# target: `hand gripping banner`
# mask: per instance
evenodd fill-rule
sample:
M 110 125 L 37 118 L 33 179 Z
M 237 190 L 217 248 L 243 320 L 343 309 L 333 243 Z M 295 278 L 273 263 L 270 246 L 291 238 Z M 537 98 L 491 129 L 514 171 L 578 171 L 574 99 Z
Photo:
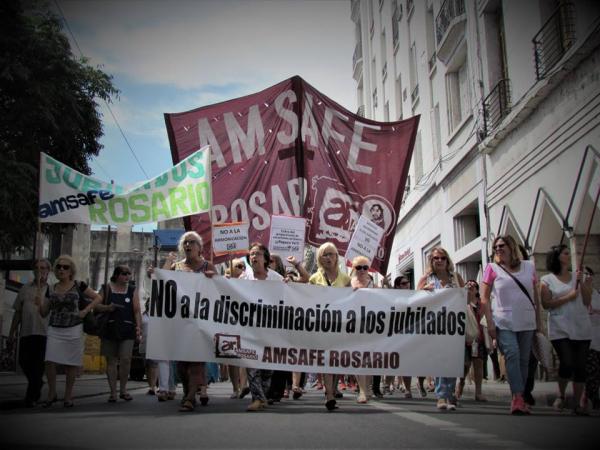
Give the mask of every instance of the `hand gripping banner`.
M 383 123 L 363 118 L 341 107 L 299 77 L 295 76 L 258 93 L 186 112 L 165 114 L 173 161 L 180 161 L 201 146 L 210 144 L 214 187 L 213 218 L 216 223 L 249 222 L 250 241 L 268 241 L 271 215 L 301 216 L 307 219 L 306 242 L 316 246 L 331 240 L 344 255 L 358 218 L 364 214 L 386 231 L 372 266 L 382 272 L 386 271 L 420 116 L 397 122 Z M 186 217 L 186 228 L 199 232 L 208 248 L 211 226 L 208 216 Z M 216 263 L 225 260 L 226 256 L 216 257 Z

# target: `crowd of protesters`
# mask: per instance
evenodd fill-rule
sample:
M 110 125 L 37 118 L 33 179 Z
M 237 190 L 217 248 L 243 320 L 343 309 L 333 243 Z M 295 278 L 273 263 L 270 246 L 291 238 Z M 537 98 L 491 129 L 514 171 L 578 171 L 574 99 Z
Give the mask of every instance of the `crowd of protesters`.
M 568 381 L 573 383 L 574 414 L 583 415 L 600 406 L 598 394 L 600 383 L 600 294 L 592 288 L 592 269 L 572 270 L 569 249 L 566 245 L 553 246 L 547 254 L 547 274 L 540 279 L 533 264 L 510 235 L 495 237 L 492 245 L 493 259 L 485 268 L 481 280 L 464 280 L 456 271 L 449 254 L 443 247 L 435 247 L 428 254 L 425 270 L 414 288 L 428 291 L 450 288 L 466 288 L 467 312 L 475 320 L 473 337 L 465 340 L 463 378 L 429 377 L 427 373 L 417 377 L 417 389 L 422 398 L 434 391 L 437 410 L 454 411 L 463 394 L 466 377 L 471 374 L 475 387 L 475 401 L 486 402 L 481 383 L 486 375 L 488 354 L 493 357 L 499 352 L 505 368 L 504 373 L 512 394 L 510 414 L 530 414 L 535 401 L 531 394 L 533 373 L 538 363 L 532 355 L 532 344 L 547 335 L 559 359 L 557 409 L 564 409 Z M 134 341 L 140 342 L 140 353 L 145 353 L 148 319 L 148 301 L 142 313 L 139 293 L 131 281 L 132 272 L 127 265 L 117 265 L 109 283 L 97 292 L 78 280 L 76 262 L 68 255 L 60 255 L 52 265 L 45 259 L 36 260 L 33 269 L 35 279 L 20 290 L 14 305 L 15 312 L 9 335 L 10 343 L 19 337 L 19 363 L 28 381 L 24 404 L 49 408 L 57 401 L 56 385 L 57 365 L 63 365 L 66 377 L 63 407 L 72 407 L 76 375 L 83 362 L 84 335 L 83 322 L 92 311 L 105 313 L 106 320 L 100 353 L 107 358 L 107 377 L 110 390 L 108 402 L 131 401 L 132 397 L 127 391 L 127 382 Z M 313 387 L 324 392 L 324 407 L 331 412 L 339 407 L 337 400 L 353 392 L 359 405 L 397 390 L 412 398 L 411 377 L 317 374 L 236 367 L 230 364 L 225 371 L 232 385 L 232 400 L 252 395 L 247 411 L 259 411 L 284 398 L 300 399 L 312 379 Z M 411 279 L 401 274 L 391 282 L 389 275 L 376 285 L 369 259 L 363 256 L 355 256 L 348 275 L 334 243 L 326 243 L 317 248 L 317 271 L 311 275 L 294 257 L 287 257 L 287 270 L 280 255 L 272 254 L 264 244 L 257 242 L 250 245 L 247 255 L 232 260 L 225 271 L 225 277 L 260 281 L 265 280 L 304 283 L 334 288 L 371 289 L 378 288 L 411 289 Z M 185 361 L 146 361 L 148 392 L 162 402 L 175 399 L 177 380 L 184 388 L 178 411 L 195 411 L 198 397 L 200 405 L 208 405 L 208 363 Z M 211 278 L 219 273 L 203 256 L 203 241 L 196 232 L 185 232 L 179 242 L 179 254 L 170 254 L 162 269 L 199 273 Z M 44 372 L 48 382 L 47 398 L 41 399 Z M 548 311 L 548 327 L 542 325 L 541 307 Z M 500 377 L 497 358 L 493 358 L 495 376 Z M 48 275 L 52 270 L 57 281 L 49 284 Z

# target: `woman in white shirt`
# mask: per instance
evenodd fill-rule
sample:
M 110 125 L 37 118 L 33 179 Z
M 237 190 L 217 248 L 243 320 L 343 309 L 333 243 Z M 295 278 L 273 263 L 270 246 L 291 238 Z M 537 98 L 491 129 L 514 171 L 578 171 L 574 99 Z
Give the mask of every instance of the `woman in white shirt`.
M 515 240 L 509 235 L 496 237 L 492 245 L 494 253 L 494 262 L 487 265 L 481 282 L 481 305 L 486 318 L 489 334 L 492 339 L 496 339 L 500 350 L 505 356 L 507 376 L 512 395 L 510 414 L 529 414 L 530 411 L 524 400 L 523 396 L 528 370 L 528 365 L 532 341 L 536 329 L 541 330 L 539 307 L 538 282 L 534 264 L 530 261 L 523 261 Z
M 550 273 L 541 278 L 541 291 L 542 305 L 549 311 L 548 318 L 548 336 L 559 358 L 559 396 L 554 403 L 554 407 L 559 410 L 564 408 L 565 392 L 569 379 L 573 378 L 573 389 L 575 402 L 574 413 L 579 414 L 585 414 L 585 409 L 580 404 L 586 380 L 586 360 L 591 338 L 591 324 L 588 311 L 591 300 L 591 277 L 584 281 L 580 270 L 575 273 L 570 272 L 571 262 L 571 257 L 569 249 L 566 245 L 553 246 L 547 256 L 547 268 Z

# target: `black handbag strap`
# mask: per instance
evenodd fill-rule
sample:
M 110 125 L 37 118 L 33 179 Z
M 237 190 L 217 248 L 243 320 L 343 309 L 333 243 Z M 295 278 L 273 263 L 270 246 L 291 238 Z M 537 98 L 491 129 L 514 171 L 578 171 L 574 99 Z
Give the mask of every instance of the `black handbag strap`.
M 498 264 L 499 267 L 513 279 L 518 286 L 523 292 L 531 303 L 535 310 L 535 304 L 531 298 L 530 294 L 520 281 L 505 268 L 500 264 Z

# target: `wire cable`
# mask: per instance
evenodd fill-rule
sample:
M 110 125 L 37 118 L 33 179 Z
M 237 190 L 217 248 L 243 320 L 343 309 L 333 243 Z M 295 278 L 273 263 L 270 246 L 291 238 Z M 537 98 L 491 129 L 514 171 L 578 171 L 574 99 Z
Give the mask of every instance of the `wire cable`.
M 103 99 L 104 103 L 115 123 L 119 131 L 131 153 L 137 163 L 138 166 L 146 178 L 147 180 L 149 177 L 142 165 L 129 141 L 126 136 L 116 117 L 107 101 Z M 84 55 L 76 39 L 74 34 L 71 29 L 64 13 L 57 0 L 53 0 L 61 16 L 66 28 L 70 35 L 72 40 L 76 47 L 81 57 L 84 58 Z M 102 169 L 105 173 L 107 172 L 103 169 Z

